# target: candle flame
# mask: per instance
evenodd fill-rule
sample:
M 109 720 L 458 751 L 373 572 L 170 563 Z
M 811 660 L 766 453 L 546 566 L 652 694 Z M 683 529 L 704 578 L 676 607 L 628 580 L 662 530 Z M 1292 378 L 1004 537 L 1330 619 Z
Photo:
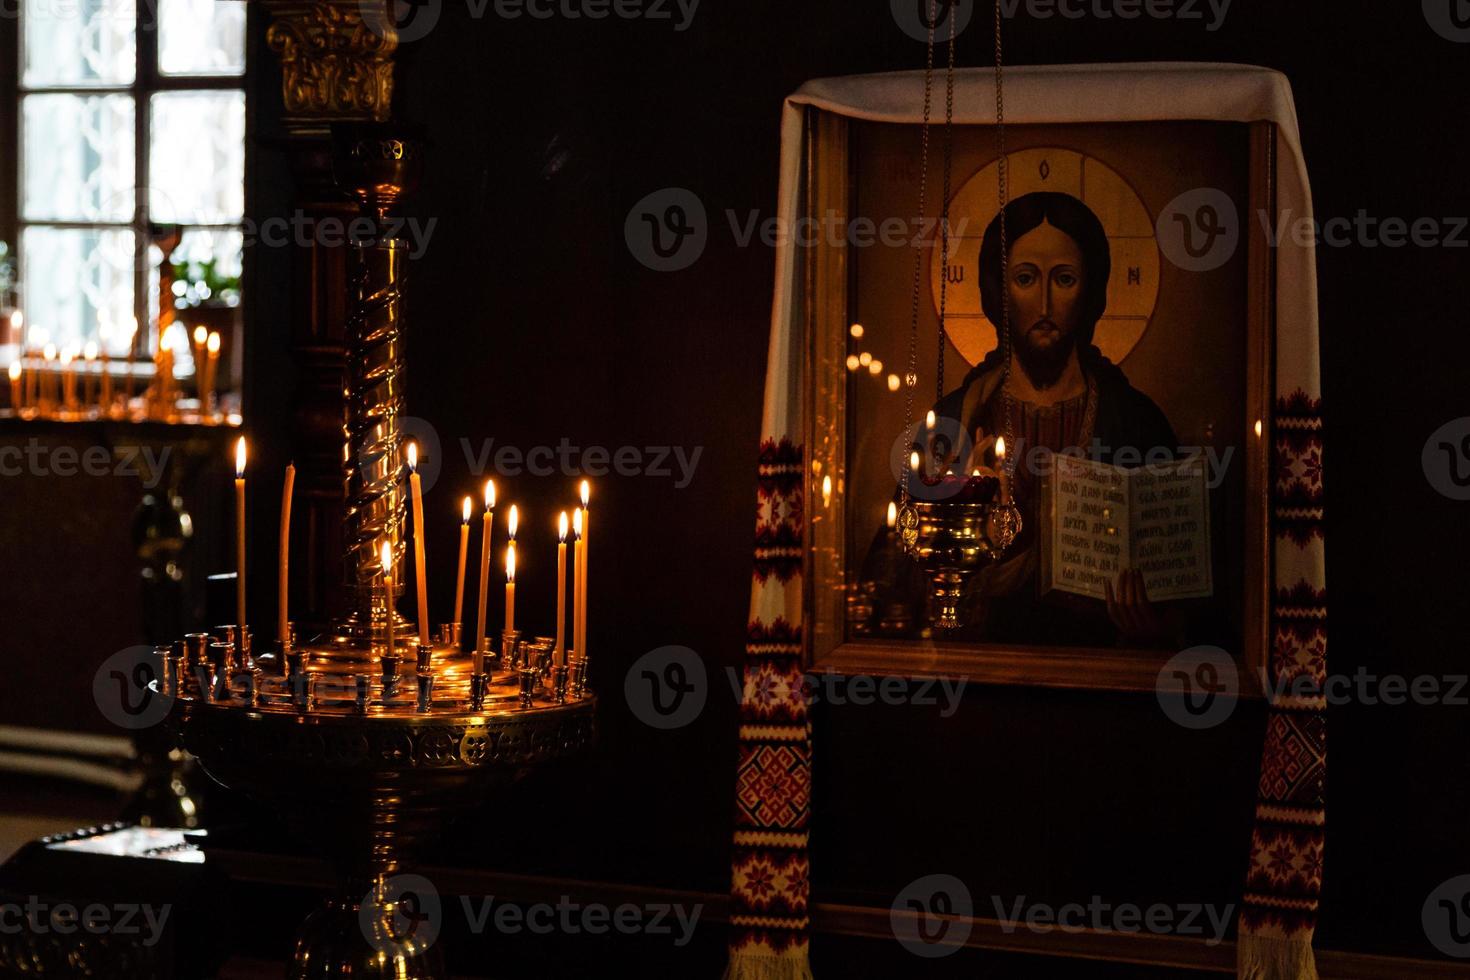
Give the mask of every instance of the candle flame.
M 206 344 L 210 333 L 204 325 L 194 327 L 193 336 L 194 343 L 200 347 Z
M 562 511 L 559 516 L 558 529 L 559 537 L 559 541 L 565 542 L 568 532 L 568 526 L 569 522 L 567 512 Z
M 11 315 L 10 320 L 12 328 L 18 329 L 24 325 L 24 316 L 21 310 L 15 310 Z
M 393 564 L 393 559 L 391 543 L 384 542 L 381 547 L 381 566 L 385 577 L 391 576 Z
M 920 454 L 916 449 L 910 456 L 910 466 L 913 471 L 917 472 L 920 468 L 921 459 Z
M 822 489 L 823 503 L 824 507 L 829 505 L 832 492 L 832 480 L 830 475 L 823 476 Z
M 518 507 L 513 504 L 510 509 L 508 517 L 508 522 L 509 536 L 513 545 L 518 527 Z
M 45 360 L 50 361 L 55 360 L 57 355 L 56 347 L 52 344 L 48 343 L 43 347 L 43 356 Z
M 486 481 L 484 489 L 484 504 L 487 511 L 492 510 L 496 502 L 496 491 L 493 479 Z
M 514 583 L 516 570 L 516 548 L 513 541 L 507 547 L 506 561 L 507 583 Z
M 99 348 L 96 341 L 88 341 L 83 348 L 83 356 L 88 361 L 92 361 L 96 359 L 99 352 Z
M 574 512 L 573 517 L 573 526 L 574 536 L 578 541 L 581 538 L 583 526 L 583 511 L 578 507 Z
M 998 461 L 1004 459 L 1006 452 L 1006 446 L 1004 436 L 996 438 L 995 449 L 995 454 Z
M 470 519 L 472 507 L 472 500 L 469 496 L 463 497 L 462 512 L 462 521 L 467 524 Z
M 590 482 L 584 479 L 580 484 L 580 499 L 584 510 L 589 506 L 590 493 Z
M 62 366 L 69 366 L 74 357 L 73 352 L 70 347 L 69 347 L 62 350 L 60 354 L 60 362 Z
M 1257 419 L 1254 424 L 1254 429 L 1255 435 L 1259 438 L 1263 433 L 1263 422 L 1261 419 Z
M 932 409 L 927 412 L 926 417 L 925 424 L 927 428 L 934 428 L 936 424 L 936 414 Z
M 888 528 L 895 528 L 897 519 L 897 511 L 896 504 L 890 500 L 887 508 L 886 523 Z
M 206 345 L 209 354 L 215 354 L 219 353 L 221 346 L 221 335 L 217 332 L 210 332 L 207 338 Z
M 245 437 L 241 436 L 238 440 L 236 445 L 235 460 L 236 473 L 238 479 L 243 479 L 245 469 L 247 454 Z
M 9 367 L 9 378 L 11 381 L 15 381 L 19 379 L 21 375 L 21 365 L 19 360 L 13 360 Z
M 416 471 L 417 467 L 417 462 L 418 456 L 416 443 L 410 442 L 407 448 L 407 464 L 410 471 Z

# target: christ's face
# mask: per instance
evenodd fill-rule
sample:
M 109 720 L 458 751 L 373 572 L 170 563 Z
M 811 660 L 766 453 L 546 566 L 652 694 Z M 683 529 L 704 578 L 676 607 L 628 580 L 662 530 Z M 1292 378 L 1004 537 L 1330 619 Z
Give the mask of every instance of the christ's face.
M 1081 249 L 1071 237 L 1047 222 L 1014 241 L 1009 259 L 1009 296 L 1012 336 L 1017 356 L 1028 375 L 1040 388 L 1054 383 L 1065 366 L 1082 326 L 1085 271 Z

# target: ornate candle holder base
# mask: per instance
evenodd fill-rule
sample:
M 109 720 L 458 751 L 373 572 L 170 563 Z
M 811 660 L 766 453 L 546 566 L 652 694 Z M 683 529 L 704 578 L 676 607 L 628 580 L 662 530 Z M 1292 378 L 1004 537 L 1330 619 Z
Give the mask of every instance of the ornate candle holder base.
M 595 697 L 561 701 L 533 670 L 500 671 L 475 677 L 473 657 L 451 647 L 418 648 L 409 677 L 404 656 L 389 659 L 337 637 L 326 644 L 296 645 L 287 658 L 273 652 L 258 656 L 254 673 L 170 653 L 163 683 L 173 701 L 171 720 L 183 745 L 214 780 L 279 812 L 286 829 L 331 857 L 344 886 L 301 927 L 290 977 L 442 978 L 442 959 L 420 936 L 394 929 L 416 921 L 396 912 L 388 896 L 393 881 L 425 840 L 437 835 L 446 817 L 470 811 L 536 767 L 587 749 L 595 738 Z M 195 637 L 190 651 L 204 645 Z
M 941 632 L 953 632 L 964 625 L 960 607 L 965 587 L 972 575 L 1000 558 L 1014 541 L 1022 526 L 1021 515 L 1013 503 L 967 500 L 924 501 L 911 499 L 899 510 L 898 523 L 903 549 L 919 562 L 931 578 L 936 609 L 932 625 Z

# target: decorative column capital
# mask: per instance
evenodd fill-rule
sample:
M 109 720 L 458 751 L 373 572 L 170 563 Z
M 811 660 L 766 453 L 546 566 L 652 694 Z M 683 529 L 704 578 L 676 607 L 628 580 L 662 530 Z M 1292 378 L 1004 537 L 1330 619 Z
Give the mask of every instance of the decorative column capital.
M 260 0 L 274 18 L 267 32 L 267 45 L 280 56 L 286 128 L 298 135 L 323 135 L 333 121 L 384 121 L 390 117 L 393 82 L 393 56 L 399 39 L 388 6 L 394 0 Z

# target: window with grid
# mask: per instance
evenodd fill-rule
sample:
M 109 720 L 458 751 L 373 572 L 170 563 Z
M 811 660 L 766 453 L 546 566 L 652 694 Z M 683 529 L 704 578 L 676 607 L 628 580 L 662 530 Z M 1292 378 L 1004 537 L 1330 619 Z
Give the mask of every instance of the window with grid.
M 101 340 L 113 356 L 147 357 L 158 348 L 160 323 L 169 330 L 220 329 L 230 343 L 239 332 L 239 286 L 243 241 L 245 3 L 241 0 L 21 0 L 13 128 L 19 147 L 13 214 L 25 347 L 50 343 L 62 350 Z M 188 369 L 187 343 L 175 347 Z M 135 322 L 138 326 L 130 351 L 125 344 Z

